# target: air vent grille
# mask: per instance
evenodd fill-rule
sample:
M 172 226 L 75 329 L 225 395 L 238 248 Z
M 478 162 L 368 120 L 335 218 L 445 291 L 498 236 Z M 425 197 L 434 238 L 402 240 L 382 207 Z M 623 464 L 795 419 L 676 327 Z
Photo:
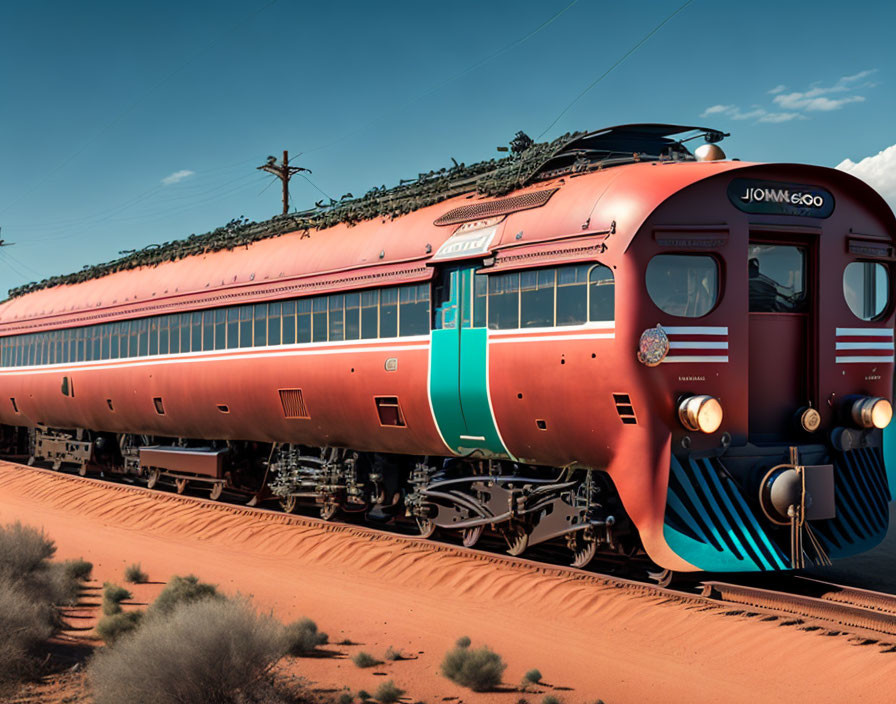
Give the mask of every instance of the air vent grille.
M 622 393 L 613 393 L 613 399 L 617 412 L 623 424 L 637 424 L 637 421 L 632 403 L 629 395 Z
M 280 400 L 285 418 L 302 419 L 306 419 L 310 418 L 304 401 L 303 394 L 301 389 L 279 389 Z
M 474 220 L 502 215 L 543 206 L 559 188 L 536 191 L 498 200 L 471 204 L 452 209 L 435 220 L 434 224 L 438 226 L 457 224 Z
M 380 423 L 383 426 L 405 427 L 406 425 L 400 405 L 397 397 L 375 397 L 375 401 Z

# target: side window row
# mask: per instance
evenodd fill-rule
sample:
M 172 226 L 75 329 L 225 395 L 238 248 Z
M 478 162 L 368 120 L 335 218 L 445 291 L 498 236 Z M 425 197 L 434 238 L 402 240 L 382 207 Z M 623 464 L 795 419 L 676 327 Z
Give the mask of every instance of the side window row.
M 41 333 L 0 338 L 0 366 L 7 367 L 66 363 L 238 348 L 313 342 L 402 337 L 429 333 L 430 323 L 429 283 L 285 301 L 214 309 Z
M 613 321 L 615 297 L 613 272 L 609 267 L 599 264 L 581 264 L 548 269 L 518 271 L 487 276 L 478 276 L 474 289 L 474 314 L 476 318 L 487 317 L 489 329 L 511 329 L 579 325 L 591 321 Z

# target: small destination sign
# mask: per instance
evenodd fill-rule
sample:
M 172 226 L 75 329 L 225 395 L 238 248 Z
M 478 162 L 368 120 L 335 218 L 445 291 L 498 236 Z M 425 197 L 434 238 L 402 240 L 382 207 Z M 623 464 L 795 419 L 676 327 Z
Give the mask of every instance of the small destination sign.
M 745 179 L 733 179 L 727 189 L 729 200 L 743 212 L 762 214 L 773 214 L 827 218 L 834 211 L 834 196 L 826 189 L 816 186 Z

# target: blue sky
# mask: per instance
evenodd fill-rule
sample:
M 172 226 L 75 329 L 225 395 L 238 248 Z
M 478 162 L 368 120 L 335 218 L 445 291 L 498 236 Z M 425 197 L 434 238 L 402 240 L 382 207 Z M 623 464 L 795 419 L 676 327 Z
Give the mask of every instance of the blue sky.
M 286 149 L 313 172 L 309 181 L 295 176 L 291 190 L 295 207 L 309 207 L 325 193 L 337 198 L 451 164 L 490 158 L 520 130 L 538 137 L 573 99 L 683 4 L 684 0 L 614 3 L 592 0 L 315 3 L 284 0 L 131 3 L 6 0 L 0 28 L 0 238 L 17 244 L 0 250 L 0 290 L 116 257 L 119 252 L 207 231 L 238 216 L 261 220 L 279 212 L 279 186 L 254 167 Z M 729 156 L 758 161 L 795 161 L 847 168 L 875 183 L 896 205 L 896 55 L 892 42 L 896 5 L 877 1 L 791 3 L 694 0 L 565 113 L 543 137 L 627 122 L 664 122 L 713 126 L 733 133 L 723 144 Z

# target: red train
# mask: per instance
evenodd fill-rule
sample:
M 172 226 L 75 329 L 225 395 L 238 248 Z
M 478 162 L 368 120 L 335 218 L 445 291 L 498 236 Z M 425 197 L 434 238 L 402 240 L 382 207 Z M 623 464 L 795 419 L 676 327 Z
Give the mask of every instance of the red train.
M 549 146 L 521 143 L 509 159 L 422 175 L 415 184 L 289 218 L 218 232 L 218 239 L 170 244 L 146 263 L 120 261 L 83 276 L 31 286 L 0 305 L 0 421 L 12 439 L 28 428 L 32 459 L 102 471 L 209 488 L 214 499 L 225 489 L 279 497 L 286 511 L 312 501 L 326 519 L 346 510 L 381 518 L 403 513 L 415 518 L 424 536 L 436 529 L 457 531 L 472 546 L 486 528 L 504 535 L 512 555 L 548 540 L 569 551 L 571 564 L 585 565 L 598 553 L 628 558 L 644 555 L 667 571 L 785 570 L 865 551 L 886 535 L 890 495 L 880 436 L 892 416 L 894 216 L 880 196 L 862 182 L 837 170 L 794 164 L 753 164 L 725 159 L 716 143 L 724 135 L 704 128 L 648 124 L 623 126 L 566 137 Z M 708 140 L 693 156 L 684 144 L 694 134 Z

